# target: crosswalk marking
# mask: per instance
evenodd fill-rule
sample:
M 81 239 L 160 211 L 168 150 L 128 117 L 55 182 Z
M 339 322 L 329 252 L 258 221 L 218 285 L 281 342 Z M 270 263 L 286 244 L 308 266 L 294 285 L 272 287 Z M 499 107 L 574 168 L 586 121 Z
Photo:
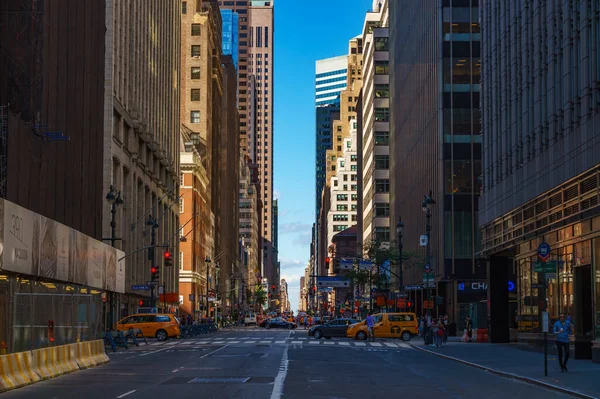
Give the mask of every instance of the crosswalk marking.
M 355 346 L 366 346 L 367 344 L 363 342 L 355 342 Z
M 315 345 L 319 345 L 321 343 L 318 341 L 309 341 L 309 344 Z
M 350 343 L 348 342 L 339 342 L 339 345 L 348 346 L 350 346 Z
M 386 343 L 388 342 L 384 343 L 386 345 L 384 346 L 393 347 L 397 347 L 396 344 L 392 343 Z
M 287 342 L 284 340 L 278 340 L 280 341 L 275 341 L 276 344 L 284 344 Z
M 258 343 L 263 344 L 270 344 L 271 342 L 272 341 L 264 340 L 266 341 L 261 341 Z
M 370 344 L 370 346 L 379 347 L 383 346 L 379 343 L 374 342 Z
M 302 341 L 296 340 L 291 342 L 293 344 L 301 344 L 304 342 Z
M 337 343 L 335 342 L 325 341 L 324 344 L 327 345 L 334 345 Z
M 236 340 L 234 341 L 229 341 L 229 343 L 236 344 L 241 342 L 237 340 Z

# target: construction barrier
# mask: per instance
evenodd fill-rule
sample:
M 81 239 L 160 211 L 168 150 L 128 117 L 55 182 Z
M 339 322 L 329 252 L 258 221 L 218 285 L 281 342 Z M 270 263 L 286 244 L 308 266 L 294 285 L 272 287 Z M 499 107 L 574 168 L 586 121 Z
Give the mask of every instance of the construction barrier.
M 110 360 L 105 352 L 103 340 L 91 341 L 39 349 L 28 352 L 22 352 L 0 356 L 0 392 L 6 391 L 34 383 L 44 379 L 48 379 L 75 371 L 106 363 Z
M 22 352 L 18 353 L 5 355 L 0 356 L 0 392 L 2 392 L 27 385 L 40 381 L 40 377 L 34 372 L 32 356 L 30 352 Z
M 106 353 L 103 340 L 94 340 L 96 341 L 91 341 L 74 344 L 77 348 L 76 356 L 78 365 L 82 369 L 91 367 L 105 363 L 109 362 L 109 358 Z
M 481 328 L 477 329 L 473 329 L 472 340 L 476 342 L 488 342 L 488 334 L 489 330 L 486 328 Z

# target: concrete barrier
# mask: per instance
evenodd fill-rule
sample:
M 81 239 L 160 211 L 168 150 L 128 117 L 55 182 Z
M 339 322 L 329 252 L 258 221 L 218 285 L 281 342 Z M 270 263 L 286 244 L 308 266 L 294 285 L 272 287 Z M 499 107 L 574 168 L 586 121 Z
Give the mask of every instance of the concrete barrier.
M 0 356 L 0 392 L 2 392 L 27 385 L 40 381 L 40 377 L 35 373 L 34 369 L 32 356 L 30 352 L 23 352 L 19 353 L 4 355 Z
M 109 358 L 106 354 L 103 340 L 97 340 L 95 341 L 91 341 L 74 344 L 77 348 L 76 355 L 77 362 L 80 368 L 83 369 L 91 367 L 109 362 Z
M 32 351 L 34 370 L 43 379 L 49 379 L 64 374 L 62 367 L 58 363 L 58 347 L 49 347 L 35 350 Z

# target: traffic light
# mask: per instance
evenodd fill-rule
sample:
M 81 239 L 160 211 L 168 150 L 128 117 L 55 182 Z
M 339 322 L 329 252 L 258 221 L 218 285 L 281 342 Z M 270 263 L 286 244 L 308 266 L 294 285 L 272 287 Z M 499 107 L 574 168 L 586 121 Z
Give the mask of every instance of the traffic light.
M 411 308 L 412 306 L 412 305 L 411 301 L 407 301 L 406 304 L 407 308 Z
M 158 280 L 159 275 L 159 271 L 157 267 L 153 266 L 152 268 L 151 266 L 151 280 L 153 281 Z
M 168 267 L 173 266 L 172 257 L 172 255 L 168 249 L 164 251 L 164 263 L 165 267 Z
M 139 300 L 139 306 L 142 307 L 144 306 L 144 300 Z
M 325 262 L 327 267 L 329 266 L 330 262 L 331 258 L 330 260 L 330 257 L 326 257 Z
M 271 290 L 274 294 L 275 293 L 276 287 L 277 286 L 273 285 L 271 286 Z

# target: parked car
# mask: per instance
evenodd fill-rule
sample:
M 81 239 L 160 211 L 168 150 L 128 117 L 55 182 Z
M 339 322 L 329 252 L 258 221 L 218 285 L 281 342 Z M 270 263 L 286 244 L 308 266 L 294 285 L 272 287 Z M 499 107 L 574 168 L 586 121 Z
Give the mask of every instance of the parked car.
M 309 329 L 308 334 L 309 336 L 313 336 L 316 339 L 320 339 L 324 337 L 329 340 L 332 337 L 346 337 L 346 331 L 349 325 L 359 322 L 358 320 L 350 319 L 335 319 L 337 320 L 332 320 L 323 324 L 314 326 Z
M 259 327 L 262 327 L 267 329 L 274 328 L 294 329 L 298 326 L 297 325 L 296 323 L 290 322 L 279 317 L 275 317 L 277 318 L 273 318 L 267 319 L 260 323 Z
M 245 326 L 252 325 L 256 325 L 257 323 L 257 321 L 256 314 L 251 313 L 253 314 L 247 314 L 244 319 L 244 324 Z
M 130 329 L 140 329 L 145 337 L 155 337 L 160 341 L 166 340 L 170 337 L 178 337 L 180 334 L 180 324 L 177 318 L 171 314 L 136 314 L 124 318 L 118 322 L 117 327 L 118 331 L 127 331 Z
M 380 313 L 373 315 L 375 323 L 374 328 L 374 333 L 376 338 L 400 338 L 408 342 L 414 335 L 418 334 L 418 321 L 415 313 Z M 368 330 L 366 324 L 366 320 L 349 326 L 346 331 L 346 336 L 353 339 L 366 340 L 368 336 Z

